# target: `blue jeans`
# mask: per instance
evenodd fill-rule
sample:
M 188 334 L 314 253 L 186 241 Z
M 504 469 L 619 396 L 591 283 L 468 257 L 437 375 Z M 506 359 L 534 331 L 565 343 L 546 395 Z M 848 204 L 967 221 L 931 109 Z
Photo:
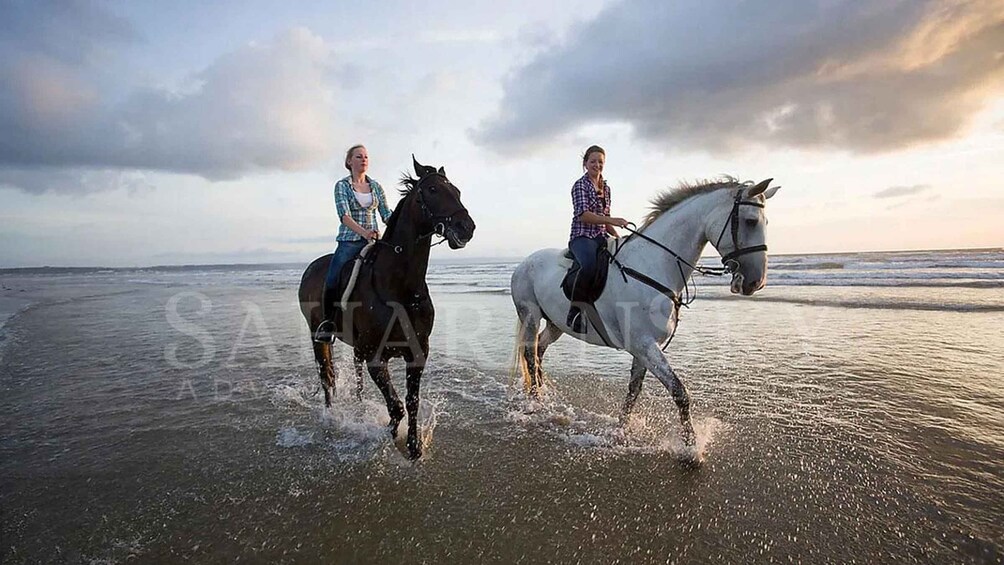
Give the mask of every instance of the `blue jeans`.
M 341 271 L 345 264 L 357 257 L 368 242 L 365 240 L 357 240 L 353 241 L 339 241 L 331 260 L 325 282 L 325 286 L 322 299 L 324 315 L 324 319 L 330 319 L 333 312 L 333 308 L 336 298 L 332 295 L 337 289 L 338 284 Z
M 573 238 L 569 243 L 569 248 L 571 252 L 580 266 L 579 277 L 590 281 L 594 276 L 597 264 L 597 253 L 600 247 L 606 245 L 606 239 L 603 235 L 590 238 L 582 236 Z

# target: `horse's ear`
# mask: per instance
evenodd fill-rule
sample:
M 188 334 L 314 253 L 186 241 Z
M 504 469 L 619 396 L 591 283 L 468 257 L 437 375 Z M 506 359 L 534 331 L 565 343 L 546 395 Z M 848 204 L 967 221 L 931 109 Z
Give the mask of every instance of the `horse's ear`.
M 768 189 L 764 192 L 764 195 L 765 199 L 769 199 L 782 187 L 778 186 L 776 186 Z
M 761 194 L 767 189 L 769 185 L 773 178 L 769 178 L 762 181 L 751 188 L 747 192 L 745 196 L 747 198 L 751 198 Z
M 431 173 L 435 172 L 434 168 L 420 164 L 415 158 L 413 153 L 413 164 L 415 172 L 420 178 Z
M 441 166 L 438 170 L 438 173 L 444 176 L 446 175 L 445 170 L 445 168 Z

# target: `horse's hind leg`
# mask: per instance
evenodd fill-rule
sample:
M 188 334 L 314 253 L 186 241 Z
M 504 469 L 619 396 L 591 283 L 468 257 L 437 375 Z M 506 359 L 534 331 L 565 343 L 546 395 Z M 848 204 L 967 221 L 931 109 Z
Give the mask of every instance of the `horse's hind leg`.
M 632 362 L 629 387 L 628 393 L 620 415 L 620 421 L 621 425 L 625 425 L 632 412 L 636 402 L 642 389 L 643 380 L 646 372 L 646 368 L 644 363 L 641 359 L 634 357 Z
M 544 374 L 542 366 L 543 358 L 549 346 L 555 342 L 563 333 L 560 328 L 545 318 L 544 327 L 537 336 L 536 355 L 536 361 L 534 369 L 533 377 L 539 388 L 543 384 Z
M 518 354 L 522 356 L 525 369 L 523 374 L 526 391 L 533 396 L 539 395 L 539 390 L 542 384 L 538 366 L 537 341 L 539 325 L 541 318 L 539 308 L 517 306 L 517 314 L 519 321 L 518 339 L 519 341 Z
M 545 320 L 545 324 L 543 329 L 538 336 L 537 345 L 538 368 L 548 347 L 564 334 L 563 333 L 560 328 L 548 320 Z
M 368 365 L 369 372 L 372 379 L 383 395 L 386 402 L 390 421 L 388 427 L 392 437 L 396 438 L 399 424 L 405 415 L 404 408 L 392 384 L 387 367 L 387 361 L 370 361 Z
M 332 398 L 335 391 L 337 372 L 332 359 L 332 345 L 329 343 L 323 343 L 314 342 L 313 347 L 318 373 L 325 395 L 325 403 L 326 407 L 331 407 L 332 403 Z

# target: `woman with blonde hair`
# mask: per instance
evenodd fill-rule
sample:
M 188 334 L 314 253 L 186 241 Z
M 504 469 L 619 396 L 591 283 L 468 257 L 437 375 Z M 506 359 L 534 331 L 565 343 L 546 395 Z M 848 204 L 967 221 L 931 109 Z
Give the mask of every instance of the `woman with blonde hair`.
M 385 225 L 391 214 L 382 186 L 366 174 L 369 165 L 368 152 L 363 144 L 355 144 L 347 150 L 344 164 L 351 174 L 335 182 L 334 201 L 340 224 L 336 238 L 337 246 L 330 262 L 322 299 L 323 321 L 317 328 L 315 339 L 319 341 L 332 341 L 332 320 L 337 301 L 336 292 L 342 268 L 357 256 L 369 241 L 377 240 L 380 236 L 376 218 L 378 212 Z

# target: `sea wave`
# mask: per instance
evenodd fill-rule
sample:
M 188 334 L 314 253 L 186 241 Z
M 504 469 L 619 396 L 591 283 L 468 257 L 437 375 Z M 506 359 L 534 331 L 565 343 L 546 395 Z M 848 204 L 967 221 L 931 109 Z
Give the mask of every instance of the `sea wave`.
M 865 299 L 822 299 L 778 296 L 758 296 L 750 300 L 768 302 L 854 309 L 907 310 L 971 313 L 976 312 L 1004 312 L 1004 304 L 988 304 L 954 303 L 918 301 L 896 301 Z M 724 301 L 737 299 L 728 295 L 702 295 L 700 300 Z

